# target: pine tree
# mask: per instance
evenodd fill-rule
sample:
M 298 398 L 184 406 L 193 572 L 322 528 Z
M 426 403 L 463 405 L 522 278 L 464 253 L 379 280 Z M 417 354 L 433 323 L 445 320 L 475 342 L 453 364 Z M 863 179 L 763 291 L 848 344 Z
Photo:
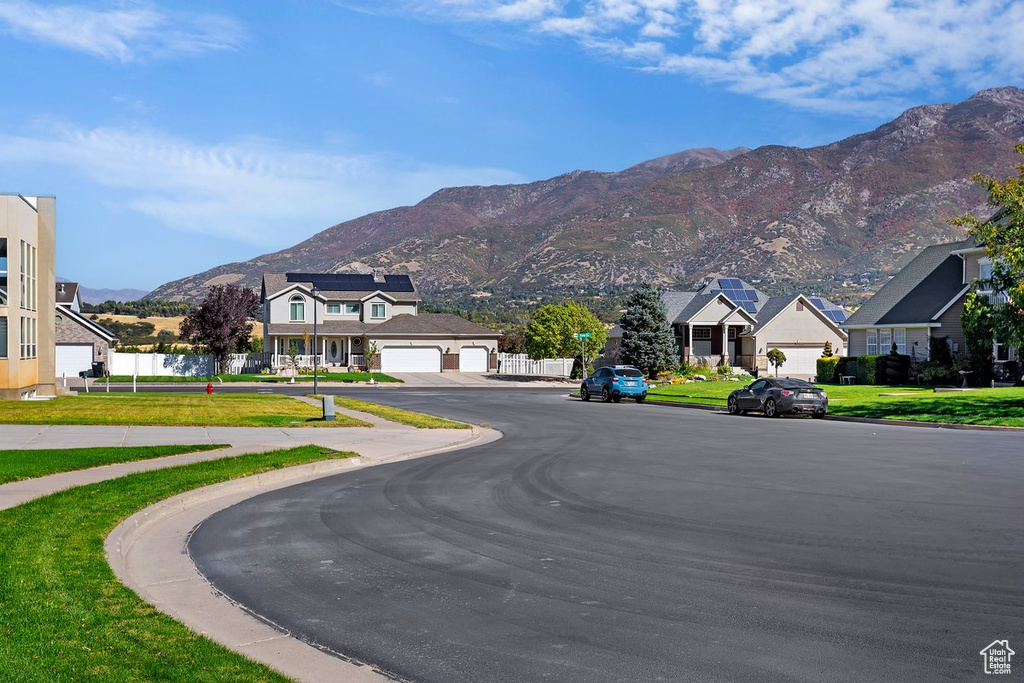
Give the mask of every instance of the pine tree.
M 650 377 L 676 366 L 678 359 L 674 336 L 666 316 L 664 303 L 658 290 L 651 284 L 645 283 L 635 290 L 626 301 L 626 311 L 618 322 L 622 329 L 621 358 L 624 363 L 635 366 Z

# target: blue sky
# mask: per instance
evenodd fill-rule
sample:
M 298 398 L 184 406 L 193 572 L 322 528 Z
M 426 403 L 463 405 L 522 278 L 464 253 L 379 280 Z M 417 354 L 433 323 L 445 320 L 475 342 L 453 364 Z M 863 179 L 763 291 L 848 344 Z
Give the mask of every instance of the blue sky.
M 376 210 L 414 203 L 443 186 L 511 183 L 542 179 L 576 169 L 613 171 L 685 148 L 822 144 L 873 128 L 913 105 L 961 100 L 980 89 L 1024 82 L 1024 3 L 996 0 L 392 0 L 319 0 L 73 3 L 0 0 L 0 63 L 6 66 L 0 109 L 0 191 L 58 196 L 58 274 L 92 288 L 149 288 L 217 265 L 288 247 L 336 223 Z

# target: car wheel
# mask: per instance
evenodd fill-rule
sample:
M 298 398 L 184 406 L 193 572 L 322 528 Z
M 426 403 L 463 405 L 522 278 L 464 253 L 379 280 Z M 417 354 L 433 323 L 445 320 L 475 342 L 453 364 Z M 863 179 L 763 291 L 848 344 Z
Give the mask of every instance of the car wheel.
M 589 401 L 591 397 L 589 392 L 585 385 L 582 385 L 580 391 L 580 396 L 583 401 Z
M 727 403 L 727 410 L 729 414 L 734 415 L 739 414 L 738 404 L 735 397 L 729 396 Z
M 609 389 L 606 387 L 604 387 L 601 394 L 602 402 L 607 403 L 611 401 L 611 395 Z
M 636 399 L 635 399 L 637 403 L 642 403 L 646 400 L 646 395 L 641 395 L 636 397 Z
M 779 416 L 776 400 L 770 398 L 765 401 L 764 408 L 764 412 L 765 416 L 773 418 Z
M 619 395 L 613 395 L 612 400 L 616 403 L 617 403 L 621 402 L 621 398 L 623 398 Z
M 823 419 L 826 415 L 825 411 L 817 411 L 813 413 L 812 414 L 812 418 L 815 419 Z

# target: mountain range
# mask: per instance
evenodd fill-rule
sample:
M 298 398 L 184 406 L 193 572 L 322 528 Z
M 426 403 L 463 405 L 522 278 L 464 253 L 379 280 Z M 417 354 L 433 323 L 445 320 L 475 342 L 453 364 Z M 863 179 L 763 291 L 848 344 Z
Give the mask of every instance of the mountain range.
M 946 219 L 968 210 L 985 211 L 985 193 L 970 177 L 977 171 L 1003 178 L 1012 173 L 1015 143 L 1024 140 L 1024 90 L 1011 87 L 981 91 L 962 103 L 918 106 L 872 131 L 826 145 L 809 148 L 774 146 L 734 150 L 694 149 L 654 159 L 619 172 L 575 171 L 544 181 L 516 185 L 444 188 L 415 205 L 378 212 L 335 225 L 292 247 L 243 262 L 231 263 L 157 287 L 148 297 L 200 301 L 211 284 L 236 283 L 258 288 L 263 271 L 368 272 L 375 269 L 412 275 L 425 296 L 452 300 L 485 294 L 602 293 L 647 280 L 667 287 L 688 287 L 714 274 L 743 277 L 769 292 L 814 291 L 853 301 L 926 246 L 963 237 Z

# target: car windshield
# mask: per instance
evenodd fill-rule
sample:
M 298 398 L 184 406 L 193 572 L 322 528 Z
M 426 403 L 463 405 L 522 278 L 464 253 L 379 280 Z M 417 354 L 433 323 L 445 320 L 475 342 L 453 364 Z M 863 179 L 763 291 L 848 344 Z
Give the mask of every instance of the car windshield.
M 777 386 L 784 389 L 798 389 L 802 390 L 811 389 L 817 389 L 814 386 L 804 381 L 791 379 L 782 379 L 777 381 Z
M 616 375 L 622 377 L 643 377 L 643 374 L 639 370 L 631 368 L 627 368 L 625 369 L 616 369 L 615 372 Z

